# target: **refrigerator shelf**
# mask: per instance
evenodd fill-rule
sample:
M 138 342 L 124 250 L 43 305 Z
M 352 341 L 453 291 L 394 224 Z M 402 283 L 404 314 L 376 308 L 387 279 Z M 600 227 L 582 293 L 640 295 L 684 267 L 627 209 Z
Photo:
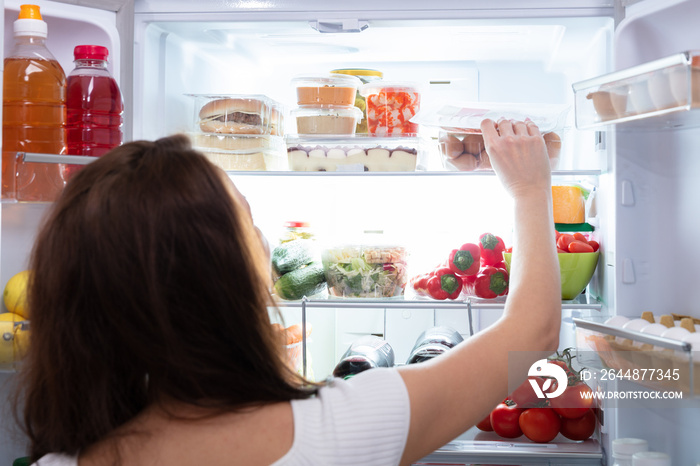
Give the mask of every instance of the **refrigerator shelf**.
M 418 465 L 463 464 L 477 463 L 482 464 L 509 464 L 514 465 L 537 464 L 601 464 L 603 456 L 602 448 L 598 440 L 592 438 L 582 442 L 576 442 L 568 440 L 560 435 L 551 443 L 539 444 L 531 442 L 524 437 L 516 439 L 504 439 L 492 432 L 483 432 L 474 427 L 443 447 L 414 463 Z
M 700 51 L 687 51 L 619 71 L 572 84 L 575 95 L 575 119 L 577 129 L 588 129 L 615 124 L 617 131 L 646 129 L 659 130 L 683 127 L 700 127 L 700 112 L 696 111 L 700 106 Z
M 700 396 L 700 353 L 696 348 L 695 352 L 691 343 L 679 340 L 641 332 L 574 317 L 572 320 L 576 327 L 576 344 L 578 361 L 582 366 L 601 371 L 605 371 L 613 378 L 628 381 L 653 390 L 671 390 L 683 392 L 684 396 Z
M 314 171 L 310 172 L 296 171 L 227 171 L 227 175 L 246 176 L 300 176 L 304 177 L 349 176 L 372 176 L 376 177 L 393 176 L 407 177 L 418 176 L 495 176 L 494 170 L 480 170 L 478 171 L 426 171 L 404 172 L 322 172 Z M 600 170 L 553 170 L 552 176 L 568 177 L 575 176 L 598 176 L 604 173 Z
M 348 298 L 344 299 L 310 299 L 306 297 L 298 301 L 278 301 L 279 307 L 299 308 L 322 308 L 347 309 L 469 309 L 503 310 L 505 305 L 505 300 L 482 300 L 478 298 L 473 298 L 455 301 L 419 300 L 403 299 L 399 298 L 377 299 Z M 562 302 L 562 310 L 589 310 L 602 311 L 603 304 L 595 299 L 582 295 L 575 300 Z

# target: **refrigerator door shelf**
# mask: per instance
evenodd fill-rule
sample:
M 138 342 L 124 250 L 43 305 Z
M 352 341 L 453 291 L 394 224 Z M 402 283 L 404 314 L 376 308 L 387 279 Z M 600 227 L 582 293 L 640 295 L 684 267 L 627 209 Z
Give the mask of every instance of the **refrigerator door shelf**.
M 700 126 L 700 112 L 691 110 L 700 108 L 700 53 L 696 51 L 681 53 L 616 72 L 573 84 L 575 99 L 576 127 L 580 129 L 589 129 L 616 123 L 616 129 L 637 131 L 644 128 L 665 129 Z
M 594 378 L 598 380 L 630 382 L 652 390 L 663 391 L 673 390 L 683 392 L 683 398 L 700 395 L 700 363 L 697 350 L 693 352 L 693 345 L 687 341 L 656 335 L 652 332 L 638 331 L 578 318 L 573 318 L 576 328 L 576 342 L 578 363 L 589 369 L 603 372 L 602 377 L 596 374 Z M 683 328 L 675 327 L 674 331 L 686 333 Z

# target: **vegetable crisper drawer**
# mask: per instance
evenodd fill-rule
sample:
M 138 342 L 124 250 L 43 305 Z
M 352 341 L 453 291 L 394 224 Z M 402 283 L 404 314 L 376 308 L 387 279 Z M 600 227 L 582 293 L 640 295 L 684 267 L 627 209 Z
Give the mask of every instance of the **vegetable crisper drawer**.
M 700 108 L 700 51 L 678 53 L 671 56 L 574 84 L 576 125 L 580 130 L 614 123 L 622 123 L 696 108 Z

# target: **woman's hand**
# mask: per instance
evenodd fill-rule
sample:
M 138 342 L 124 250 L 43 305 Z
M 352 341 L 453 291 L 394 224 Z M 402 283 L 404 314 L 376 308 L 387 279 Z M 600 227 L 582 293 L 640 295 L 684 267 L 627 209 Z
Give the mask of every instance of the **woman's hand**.
M 509 194 L 514 197 L 522 196 L 534 191 L 550 190 L 551 185 L 551 170 L 544 140 L 537 126 L 530 120 L 520 121 L 501 119 L 496 124 L 493 120 L 485 119 L 481 124 L 485 146 L 490 158 L 491 165 Z

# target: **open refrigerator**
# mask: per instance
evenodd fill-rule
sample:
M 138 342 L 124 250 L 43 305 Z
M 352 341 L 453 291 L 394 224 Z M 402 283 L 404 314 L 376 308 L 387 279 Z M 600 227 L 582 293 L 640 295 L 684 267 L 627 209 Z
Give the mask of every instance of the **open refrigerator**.
M 603 323 L 611 316 L 638 317 L 644 311 L 700 317 L 694 266 L 700 259 L 694 244 L 700 227 L 695 186 L 700 170 L 696 149 L 700 141 L 700 112 L 694 105 L 693 51 L 700 48 L 696 24 L 700 1 L 537 0 L 400 2 L 242 1 L 237 2 L 156 0 L 132 1 L 89 0 L 77 2 L 37 1 L 49 26 L 48 46 L 67 72 L 72 69 L 72 47 L 84 42 L 109 47 L 110 68 L 120 85 L 125 101 L 125 140 L 150 139 L 193 130 L 197 108 L 193 95 L 262 94 L 284 105 L 287 134 L 295 132 L 288 112 L 295 106 L 292 78 L 353 67 L 381 70 L 386 81 L 409 81 L 421 87 L 422 108 L 458 102 L 497 102 L 538 106 L 557 105 L 570 109 L 561 128 L 562 152 L 552 177 L 555 184 L 581 183 L 596 193 L 587 207 L 587 219 L 602 247 L 598 266 L 586 291 L 574 300 L 563 301 L 560 347 L 596 353 L 589 336 L 640 338 Z M 429 262 L 447 246 L 475 241 L 486 230 L 510 239 L 513 209 L 492 171 L 452 172 L 442 168 L 435 128 L 420 127 L 425 169 L 413 172 L 375 172 L 228 171 L 229 175 L 250 203 L 255 222 L 274 244 L 285 220 L 311 223 L 319 241 L 329 246 L 363 230 L 379 230 L 405 244 L 417 264 Z M 326 297 L 281 302 L 286 325 L 302 322 L 310 336 L 302 341 L 301 371 L 318 381 L 326 378 L 350 344 L 361 335 L 373 334 L 386 339 L 394 348 L 397 363 L 404 363 L 419 333 L 435 325 L 451 326 L 467 338 L 499 319 L 504 300 L 431 301 L 406 294 L 405 299 L 330 299 Z M 646 438 L 651 450 L 666 452 L 676 465 L 700 463 L 700 445 L 694 440 L 700 425 L 700 399 L 692 381 L 684 400 L 661 406 L 638 401 L 621 407 L 602 404 L 601 425 L 592 439 L 575 443 L 560 437 L 543 446 L 521 439 L 506 441 L 472 429 L 418 464 L 604 464 L 611 462 L 611 441 L 619 437 Z M 26 266 L 34 235 L 48 204 L 5 201 L 1 206 L 0 277 L 3 283 Z M 599 89 L 628 89 L 675 69 L 679 88 L 667 104 L 605 116 L 587 96 Z M 6 397 L 13 380 L 12 370 L 0 372 L 2 404 L 0 462 L 7 464 L 24 454 L 26 442 L 15 429 Z M 7 51 L 20 2 L 4 0 L 4 42 Z M 689 374 L 696 365 L 687 345 L 651 339 L 653 343 L 678 352 Z M 630 386 L 647 391 L 656 388 L 619 380 L 604 388 Z

